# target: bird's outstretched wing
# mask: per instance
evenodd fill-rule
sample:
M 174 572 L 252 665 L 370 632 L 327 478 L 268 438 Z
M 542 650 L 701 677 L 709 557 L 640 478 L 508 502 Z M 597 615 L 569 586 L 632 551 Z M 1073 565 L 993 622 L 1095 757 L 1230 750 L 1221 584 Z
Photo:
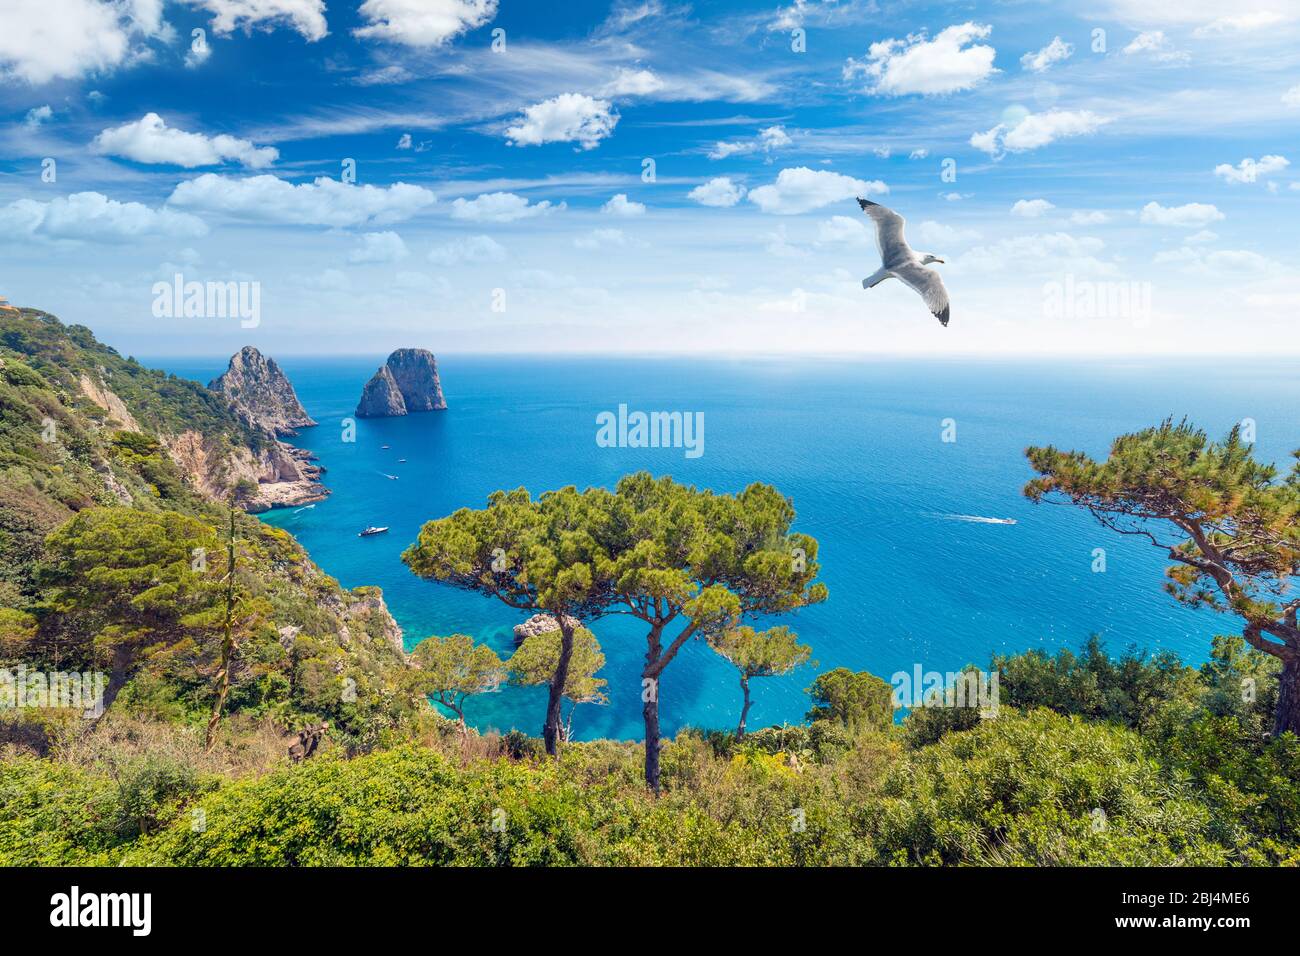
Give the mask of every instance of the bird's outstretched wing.
M 929 309 L 945 328 L 948 324 L 950 312 L 949 295 L 938 272 L 915 263 L 911 263 L 892 270 L 904 283 L 921 295 Z
M 890 266 L 894 263 L 912 259 L 911 251 L 904 237 L 905 221 L 903 217 L 889 208 L 865 199 L 858 198 L 858 202 L 864 213 L 872 219 L 876 226 L 876 236 L 878 249 L 883 265 Z

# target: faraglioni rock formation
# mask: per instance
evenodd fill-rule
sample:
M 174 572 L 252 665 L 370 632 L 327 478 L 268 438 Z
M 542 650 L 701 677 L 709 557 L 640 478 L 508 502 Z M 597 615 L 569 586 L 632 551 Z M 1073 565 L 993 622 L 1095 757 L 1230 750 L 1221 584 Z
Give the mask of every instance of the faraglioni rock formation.
M 226 396 L 233 411 L 250 426 L 280 437 L 297 435 L 296 429 L 316 425 L 302 405 L 288 379 L 275 361 L 262 355 L 256 347 L 246 346 L 231 358 L 227 371 L 210 383 L 209 388 Z
M 222 447 L 222 439 L 192 428 L 164 432 L 158 437 L 175 462 L 189 475 L 195 486 L 208 496 L 220 500 L 233 482 L 243 480 L 253 488 L 242 498 L 246 511 L 259 512 L 278 507 L 296 507 L 324 500 L 330 492 L 319 481 L 324 471 L 312 453 L 281 441 L 280 437 L 297 435 L 296 429 L 316 425 L 299 400 L 287 377 L 274 360 L 263 356 L 257 348 L 247 345 L 232 357 L 225 373 L 212 381 L 207 388 L 225 397 L 229 411 L 248 429 L 252 440 Z M 115 396 L 83 375 L 82 388 L 91 399 L 116 415 Z
M 357 417 L 393 417 L 415 412 L 445 410 L 447 406 L 441 389 L 436 359 L 432 353 L 425 349 L 404 348 L 394 351 L 366 384 L 356 411 Z

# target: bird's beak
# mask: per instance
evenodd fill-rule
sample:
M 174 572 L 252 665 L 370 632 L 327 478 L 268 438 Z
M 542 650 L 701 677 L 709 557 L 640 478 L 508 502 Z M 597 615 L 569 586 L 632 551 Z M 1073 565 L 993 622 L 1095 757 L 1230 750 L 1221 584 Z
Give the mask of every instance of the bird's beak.
M 935 262 L 942 264 L 946 264 L 946 261 L 940 258 L 936 258 Z

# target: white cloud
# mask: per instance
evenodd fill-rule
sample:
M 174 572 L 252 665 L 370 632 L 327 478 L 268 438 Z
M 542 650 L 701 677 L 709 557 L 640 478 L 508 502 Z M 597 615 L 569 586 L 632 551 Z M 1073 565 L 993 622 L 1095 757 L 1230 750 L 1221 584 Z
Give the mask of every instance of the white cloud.
M 459 220 L 503 223 L 550 214 L 552 211 L 566 209 L 566 204 L 553 205 L 549 200 L 530 204 L 527 199 L 514 193 L 495 192 L 488 194 L 482 194 L 473 200 L 458 198 L 452 204 L 452 217 Z
M 1020 152 L 1036 149 L 1054 142 L 1058 139 L 1090 134 L 1111 121 L 1090 111 L 1070 111 L 1053 109 L 1043 113 L 1027 114 L 1011 127 L 1001 123 L 986 132 L 973 134 L 970 139 L 970 145 L 995 157 L 1000 156 L 1004 152 Z
M 666 102 L 702 102 L 716 100 L 735 102 L 751 102 L 768 98 L 779 91 L 772 83 L 761 75 L 750 76 L 696 67 L 686 67 L 679 73 L 662 73 L 643 67 L 634 68 L 619 67 L 611 79 L 594 92 L 602 98 L 624 99 L 637 97 Z
M 723 159 L 733 155 L 743 155 L 761 151 L 769 154 L 775 150 L 791 145 L 793 141 L 782 125 L 776 125 L 760 130 L 757 136 L 751 139 L 732 141 L 718 141 L 707 157 L 714 160 Z
M 925 148 L 918 148 L 912 150 L 909 155 L 909 159 L 914 160 L 918 160 L 927 158 L 929 154 L 929 150 Z
M 1018 200 L 1010 209 L 1011 215 L 1020 218 L 1039 218 L 1056 208 L 1054 204 L 1044 199 L 1034 199 L 1032 200 Z
M 1074 53 L 1074 46 L 1057 36 L 1046 46 L 1034 53 L 1027 53 L 1022 56 L 1020 61 L 1023 68 L 1038 73 L 1045 72 L 1054 64 L 1068 59 Z
M 1146 55 L 1159 62 L 1185 62 L 1191 58 L 1186 52 L 1178 51 L 1174 48 L 1172 43 L 1161 30 L 1155 30 L 1142 32 L 1122 50 L 1125 55 Z
M 665 90 L 666 84 L 662 79 L 649 69 L 635 70 L 621 67 L 613 80 L 600 90 L 601 95 L 610 97 L 629 96 L 646 96 Z
M 526 108 L 515 124 L 504 131 L 509 144 L 517 146 L 538 145 L 554 142 L 577 142 L 585 151 L 595 148 L 601 140 L 611 135 L 620 117 L 611 111 L 611 102 L 576 93 L 566 93 Z
M 53 113 L 52 109 L 48 104 L 28 110 L 24 120 L 24 125 L 30 129 L 35 129 L 53 117 Z
M 602 206 L 601 212 L 613 216 L 628 218 L 643 215 L 646 211 L 646 206 L 641 203 L 629 200 L 626 194 L 617 194 Z
M 196 69 L 201 66 L 210 58 L 212 51 L 212 45 L 205 41 L 202 44 L 192 43 L 186 54 L 184 63 L 187 68 Z
M 1221 164 L 1215 167 L 1214 174 L 1227 182 L 1239 184 L 1254 183 L 1261 177 L 1283 170 L 1290 165 L 1289 160 L 1279 155 L 1265 155 L 1257 161 L 1252 158 L 1245 158 L 1235 167 L 1229 164 Z
M 357 10 L 368 24 L 351 32 L 357 37 L 385 40 L 411 47 L 424 48 L 441 46 L 462 33 L 489 23 L 497 14 L 498 0 L 365 0 Z
M 1185 238 L 1184 243 L 1189 245 L 1194 244 L 1202 244 L 1215 241 L 1220 237 L 1211 230 L 1201 230 Z
M 864 181 L 828 171 L 815 171 L 806 167 L 782 169 L 775 182 L 749 191 L 748 199 L 764 212 L 785 215 L 803 213 L 838 201 L 888 192 L 888 187 L 881 181 Z
M 915 93 L 929 95 L 950 93 L 975 88 L 994 73 L 995 48 L 973 42 L 988 37 L 992 27 L 968 22 L 946 28 L 930 41 L 924 33 L 912 34 L 901 40 L 892 38 L 871 44 L 866 57 L 860 60 L 850 58 L 843 71 L 845 81 L 861 75 L 868 79 L 868 91 L 879 95 L 896 96 Z
M 153 237 L 192 238 L 205 235 L 208 229 L 198 217 L 166 208 L 155 209 L 136 202 L 119 202 L 97 192 L 81 192 L 43 202 L 23 198 L 0 208 L 0 236 L 112 242 L 134 240 Z
M 1266 27 L 1278 25 L 1286 22 L 1286 17 L 1276 10 L 1260 10 L 1241 14 L 1221 17 L 1193 31 L 1193 37 L 1204 38 L 1251 32 Z
M 400 137 L 395 149 L 402 150 L 408 150 L 412 148 L 413 144 L 411 133 L 403 133 Z
M 731 207 L 736 205 L 744 195 L 746 191 L 744 187 L 734 183 L 729 177 L 716 177 L 688 192 L 688 197 L 701 205 L 712 207 Z
M 1293 86 L 1283 95 L 1282 100 L 1285 105 L 1296 107 L 1300 107 L 1300 85 Z
M 444 266 L 452 266 L 464 263 L 498 262 L 504 260 L 507 254 L 504 247 L 487 235 L 476 235 L 451 242 L 432 249 L 428 256 L 429 261 Z
M 318 41 L 328 34 L 324 0 L 184 0 L 191 6 L 203 9 L 213 14 L 211 29 L 219 35 L 229 34 L 240 28 L 249 29 L 256 27 L 269 28 L 281 24 L 289 26 L 309 41 Z
M 356 264 L 379 263 L 393 263 L 406 258 L 410 254 L 404 242 L 395 231 L 366 233 L 362 238 L 362 244 L 349 253 L 349 262 Z
M 1089 111 L 1074 111 L 1052 110 L 1045 113 L 1027 115 L 1003 137 L 1003 146 L 1010 151 L 1031 150 L 1047 145 L 1060 138 L 1090 134 L 1109 121 Z
M 1191 203 L 1176 207 L 1165 207 L 1153 201 L 1142 208 L 1140 215 L 1140 221 L 1145 224 L 1189 228 L 1202 228 L 1216 221 L 1222 220 L 1226 217 L 1212 204 Z
M 1072 213 L 1070 217 L 1071 223 L 1078 225 L 1102 225 L 1110 222 L 1110 217 L 1106 212 L 1095 210 L 1080 210 Z
M 129 159 L 140 163 L 176 165 L 188 168 L 218 164 L 233 159 L 248 168 L 259 169 L 266 168 L 279 158 L 278 150 L 273 147 L 258 147 L 249 141 L 223 134 L 212 137 L 168 127 L 159 114 L 150 112 L 140 119 L 100 133 L 91 144 L 93 152 Z
M 125 62 L 132 51 L 132 38 L 144 32 L 145 25 L 132 15 L 133 8 L 116 5 L 102 0 L 5 0 L 0 6 L 0 78 L 11 76 L 36 86 L 54 79 L 74 79 L 91 72 L 111 70 Z
M 984 133 L 974 133 L 969 140 L 971 146 L 990 155 L 996 156 L 1002 152 L 1001 139 L 1006 130 L 1005 124 L 999 124 Z
M 209 173 L 179 184 L 169 199 L 170 204 L 207 211 L 224 213 L 241 219 L 289 224 L 346 227 L 390 223 L 407 219 L 436 203 L 436 196 L 426 188 L 398 182 L 388 187 L 346 184 L 326 177 L 319 177 L 310 183 L 294 184 L 268 174 L 241 179 Z

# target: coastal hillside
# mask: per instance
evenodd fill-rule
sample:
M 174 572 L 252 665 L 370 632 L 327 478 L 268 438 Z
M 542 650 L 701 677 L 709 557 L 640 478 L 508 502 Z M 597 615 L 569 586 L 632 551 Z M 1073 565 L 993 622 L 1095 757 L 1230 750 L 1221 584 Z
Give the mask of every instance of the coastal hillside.
M 1242 635 L 1216 637 L 1201 667 L 1134 647 L 1113 658 L 1099 640 L 1080 635 L 1082 650 L 995 655 L 982 678 L 999 677 L 999 695 L 960 702 L 949 692 L 982 674 L 974 664 L 901 710 L 890 683 L 867 672 L 831 666 L 812 677 L 804 718 L 777 726 L 747 727 L 750 684 L 787 672 L 811 653 L 787 627 L 735 627 L 737 612 L 769 613 L 827 600 L 816 539 L 790 531 L 795 503 L 761 483 L 731 496 L 634 473 L 609 489 L 495 492 L 486 508 L 432 516 L 405 558 L 410 571 L 449 586 L 505 596 L 503 615 L 539 610 L 508 661 L 464 632 L 424 638 L 410 655 L 378 588 L 345 589 L 318 568 L 291 535 L 244 513 L 253 483 L 233 467 L 200 469 L 173 448 L 183 434 L 214 463 L 258 459 L 273 437 L 242 420 L 222 395 L 123 358 L 84 329 L 30 310 L 0 315 L 0 769 L 0 865 L 1123 865 L 1300 865 L 1300 737 L 1276 725 L 1289 694 L 1283 663 Z M 571 740 L 572 708 L 601 701 L 607 655 L 644 652 L 611 642 L 604 650 L 582 622 L 628 597 L 645 614 L 655 678 L 697 627 L 742 678 L 731 729 L 691 726 L 669 737 L 658 734 L 658 686 L 643 740 Z M 1115 445 L 1143 462 L 1155 442 L 1191 447 L 1192 477 L 1253 475 L 1235 433 L 1220 447 L 1187 427 L 1168 424 Z M 555 708 L 538 705 L 531 731 L 476 729 L 463 719 L 466 698 L 494 693 L 506 682 L 548 688 Z M 1250 504 L 1246 518 L 1294 530 L 1293 481 L 1277 482 L 1266 468 L 1247 492 L 1223 494 L 1224 507 Z M 1085 492 L 1098 467 L 1048 448 L 1031 457 L 1046 477 L 1029 487 L 1036 497 Z M 100 708 L 43 699 L 48 674 L 106 674 Z M 690 617 L 666 649 L 657 641 L 667 614 Z
M 5 377 L 12 388 L 21 378 L 29 385 L 42 385 L 56 400 L 53 404 L 29 403 L 31 430 L 14 446 L 23 457 L 53 462 L 63 456 L 59 442 L 40 441 L 44 420 L 50 418 L 55 436 L 61 427 L 78 439 L 89 429 L 103 435 L 147 433 L 156 439 L 193 489 L 208 498 L 222 498 L 234 484 L 244 483 L 243 506 L 250 511 L 320 500 L 326 492 L 315 478 L 314 469 L 303 467 L 310 457 L 233 413 L 221 395 L 200 385 L 141 365 L 97 341 L 85 326 L 65 326 L 54 317 L 36 310 L 0 313 L 0 355 L 14 367 Z M 98 465 L 94 471 L 127 481 L 127 487 L 110 487 L 111 496 L 126 504 L 135 496 L 123 496 L 133 479 L 113 469 L 112 457 L 92 456 L 85 462 Z
M 66 326 L 41 311 L 0 313 L 0 600 L 0 659 L 33 670 L 109 671 L 108 703 L 129 700 L 135 709 L 192 722 L 210 714 L 214 700 L 213 675 L 223 667 L 221 645 L 224 587 L 233 553 L 240 615 L 233 638 L 240 646 L 225 697 L 225 710 L 249 717 L 273 715 L 283 730 L 317 719 L 332 719 L 341 734 L 364 733 L 410 709 L 409 697 L 393 690 L 405 666 L 400 633 L 377 588 L 346 589 L 320 570 L 290 536 L 243 513 L 262 506 L 287 447 L 236 417 L 219 395 L 197 384 L 150 369 L 102 344 L 83 326 Z M 34 726 L 32 711 L 5 717 L 8 732 L 42 749 L 57 736 L 57 728 Z

